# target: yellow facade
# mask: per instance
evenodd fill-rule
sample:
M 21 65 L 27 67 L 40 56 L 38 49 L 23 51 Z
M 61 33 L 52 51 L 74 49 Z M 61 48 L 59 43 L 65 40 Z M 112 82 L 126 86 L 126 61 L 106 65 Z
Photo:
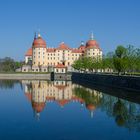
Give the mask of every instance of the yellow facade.
M 80 47 L 76 48 L 72 48 L 68 47 L 63 41 L 57 48 L 48 48 L 45 43 L 45 41 L 41 38 L 40 33 L 37 39 L 35 37 L 32 47 L 32 51 L 30 47 L 30 53 L 27 53 L 29 54 L 25 56 L 25 63 L 28 64 L 28 60 L 32 58 L 32 71 L 48 71 L 48 67 L 55 67 L 59 64 L 62 64 L 68 68 L 68 71 L 72 69 L 72 67 L 71 67 L 75 60 L 77 60 L 81 57 L 85 57 L 84 56 L 88 57 L 97 58 L 101 58 L 102 60 L 102 52 L 97 43 L 93 38 L 93 36 L 84 46 L 83 42 Z

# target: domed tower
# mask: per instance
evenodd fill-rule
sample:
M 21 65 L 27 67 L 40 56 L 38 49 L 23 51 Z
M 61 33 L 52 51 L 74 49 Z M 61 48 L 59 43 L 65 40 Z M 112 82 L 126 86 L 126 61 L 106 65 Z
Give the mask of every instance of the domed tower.
M 102 56 L 102 52 L 100 48 L 98 43 L 97 42 L 94 38 L 93 33 L 92 33 L 90 38 L 91 39 L 87 41 L 85 49 L 85 56 L 95 58 L 100 58 L 101 60 Z
M 32 63 L 33 67 L 35 67 L 37 68 L 33 70 L 37 71 L 41 71 L 41 69 L 40 68 L 45 65 L 45 63 L 46 57 L 45 59 L 46 55 L 46 43 L 42 38 L 40 34 L 40 32 L 36 38 L 36 34 L 35 36 L 34 39 L 32 46 Z
M 96 108 L 93 104 L 86 104 L 86 108 L 90 111 L 90 117 L 93 118 L 93 113 Z

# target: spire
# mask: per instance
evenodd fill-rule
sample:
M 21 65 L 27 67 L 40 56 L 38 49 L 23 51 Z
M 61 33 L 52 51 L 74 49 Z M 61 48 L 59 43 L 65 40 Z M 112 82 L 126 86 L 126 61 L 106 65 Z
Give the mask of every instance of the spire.
M 90 112 L 90 117 L 93 118 L 93 111 Z
M 38 38 L 41 38 L 41 34 L 39 32 L 38 34 Z
M 94 36 L 92 31 L 90 38 L 90 40 L 94 40 Z
M 40 29 L 38 29 L 38 38 L 41 38 Z
M 34 34 L 34 41 L 36 38 L 36 31 Z
M 40 113 L 37 113 L 36 111 L 36 120 L 39 121 L 40 119 Z

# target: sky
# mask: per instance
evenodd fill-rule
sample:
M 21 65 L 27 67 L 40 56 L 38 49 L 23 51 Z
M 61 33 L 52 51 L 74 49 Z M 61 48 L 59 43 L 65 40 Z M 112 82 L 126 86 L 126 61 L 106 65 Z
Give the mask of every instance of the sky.
M 65 42 L 70 48 L 79 47 L 81 40 L 85 42 L 89 40 L 91 32 L 93 32 L 95 38 L 101 47 L 104 54 L 111 51 L 115 50 L 116 46 L 121 45 L 127 46 L 127 45 L 131 44 L 140 49 L 140 0 L 0 0 L 0 58 L 6 57 L 6 56 L 14 58 L 16 60 L 24 60 L 24 55 L 28 49 L 32 44 L 35 32 L 40 30 L 41 35 L 47 43 L 47 47 L 58 47 L 61 42 Z

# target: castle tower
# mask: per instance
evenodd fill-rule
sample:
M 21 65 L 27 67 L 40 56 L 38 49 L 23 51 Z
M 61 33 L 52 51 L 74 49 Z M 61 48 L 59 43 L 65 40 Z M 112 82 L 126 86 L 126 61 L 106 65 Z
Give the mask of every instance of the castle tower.
M 102 56 L 102 52 L 99 45 L 95 39 L 93 33 L 91 33 L 90 39 L 87 41 L 85 49 L 85 56 L 95 58 L 100 58 L 101 60 Z
M 37 71 L 35 72 L 40 71 L 41 71 L 41 67 L 45 65 L 46 53 L 46 43 L 42 38 L 40 34 L 39 32 L 37 38 L 35 34 L 34 40 L 32 46 L 32 66 L 34 67 L 33 71 Z

